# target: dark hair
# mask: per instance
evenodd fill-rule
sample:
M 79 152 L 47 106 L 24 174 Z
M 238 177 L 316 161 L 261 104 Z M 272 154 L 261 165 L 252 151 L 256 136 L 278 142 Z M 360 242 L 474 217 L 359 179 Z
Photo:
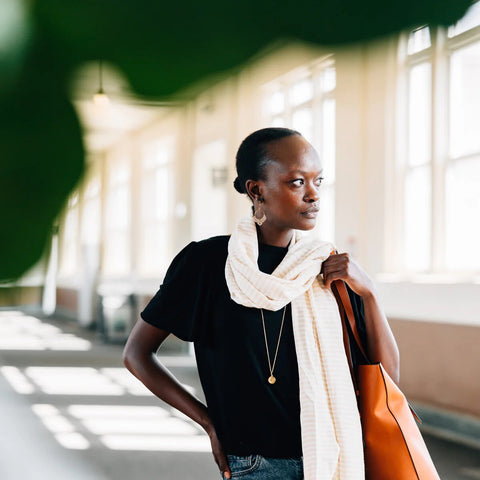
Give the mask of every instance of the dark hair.
M 294 135 L 302 135 L 298 132 L 289 128 L 273 127 L 268 127 L 256 131 L 247 136 L 242 142 L 236 154 L 236 163 L 237 177 L 233 183 L 236 190 L 241 193 L 246 193 L 245 184 L 248 179 L 257 180 L 264 179 L 264 169 L 266 165 L 275 160 L 268 156 L 267 144 L 276 140 Z

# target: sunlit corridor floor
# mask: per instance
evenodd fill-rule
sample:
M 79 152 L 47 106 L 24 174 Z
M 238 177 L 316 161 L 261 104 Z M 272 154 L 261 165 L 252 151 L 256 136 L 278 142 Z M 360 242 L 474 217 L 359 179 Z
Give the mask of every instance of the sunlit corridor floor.
M 213 480 L 221 478 L 212 457 L 208 438 L 197 425 L 156 398 L 125 370 L 121 362 L 122 345 L 103 344 L 95 334 L 72 323 L 53 319 L 44 319 L 17 311 L 0 311 L 0 411 L 2 416 L 0 442 L 0 480 L 54 480 L 67 478 L 71 480 L 145 480 L 149 479 L 172 480 Z M 465 480 L 480 479 L 480 451 L 426 435 L 426 441 L 443 480 Z M 186 355 L 168 355 L 160 349 L 162 361 L 182 383 L 204 401 L 193 358 Z
M 0 442 L 0 480 L 59 479 L 125 480 L 134 479 L 211 479 L 220 478 L 210 450 L 210 440 L 195 423 L 156 398 L 123 367 L 121 360 L 122 346 L 101 343 L 93 332 L 85 330 L 73 323 L 51 319 L 46 320 L 19 312 L 0 311 L 0 410 L 2 415 Z M 179 380 L 203 401 L 203 397 L 193 359 L 185 355 L 170 355 L 161 359 Z

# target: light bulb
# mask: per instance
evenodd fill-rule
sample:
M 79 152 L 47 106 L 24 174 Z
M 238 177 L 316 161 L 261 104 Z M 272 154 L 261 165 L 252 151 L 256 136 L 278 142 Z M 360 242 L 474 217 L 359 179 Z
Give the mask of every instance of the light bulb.
M 101 90 L 98 91 L 98 92 L 93 95 L 93 101 L 96 107 L 101 108 L 105 108 L 110 104 L 110 100 L 108 96 Z

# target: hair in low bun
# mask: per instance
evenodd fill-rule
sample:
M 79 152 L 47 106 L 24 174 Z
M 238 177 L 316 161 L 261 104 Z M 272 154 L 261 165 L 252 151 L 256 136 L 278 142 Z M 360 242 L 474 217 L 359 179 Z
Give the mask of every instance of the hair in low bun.
M 268 156 L 267 144 L 276 140 L 294 135 L 301 135 L 299 132 L 291 129 L 278 127 L 270 127 L 255 131 L 245 138 L 238 149 L 236 156 L 236 168 L 238 176 L 233 183 L 236 190 L 240 193 L 248 194 L 245 187 L 247 180 L 256 180 L 265 179 L 264 170 L 267 164 L 276 160 Z
M 233 183 L 235 189 L 240 193 L 245 193 L 245 191 L 241 183 L 239 178 L 237 177 L 236 177 Z

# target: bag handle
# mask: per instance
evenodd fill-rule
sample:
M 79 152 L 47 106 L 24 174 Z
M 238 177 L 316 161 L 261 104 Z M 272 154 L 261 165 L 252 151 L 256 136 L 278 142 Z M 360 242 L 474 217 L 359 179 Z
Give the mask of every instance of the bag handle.
M 345 313 L 348 321 L 355 340 L 358 347 L 365 359 L 370 363 L 371 363 L 369 359 L 364 346 L 361 341 L 356 323 L 352 305 L 345 284 L 342 280 L 335 280 L 332 284 L 332 290 L 335 289 L 340 300 L 340 305 L 342 306 Z M 336 295 L 337 301 L 338 303 L 338 298 Z M 341 319 L 345 322 L 344 318 Z
M 337 301 L 342 319 L 342 326 L 345 322 L 343 311 L 346 314 L 352 333 L 359 349 L 368 363 L 371 363 L 366 353 L 366 349 L 362 343 L 356 324 L 355 318 L 349 295 L 348 294 L 344 281 L 340 280 L 334 280 L 331 285 L 332 290 Z M 353 364 L 351 356 L 350 348 L 348 348 L 347 356 L 352 364 L 353 369 Z M 338 254 L 338 250 L 334 250 L 329 254 Z M 349 345 L 349 338 L 347 334 L 348 347 Z M 346 333 L 344 330 L 344 340 Z
M 346 315 L 356 343 L 365 359 L 371 364 L 372 363 L 366 354 L 365 349 L 361 341 L 356 324 L 352 306 L 344 281 L 340 280 L 334 280 L 331 285 L 332 290 L 338 304 L 342 323 L 344 345 L 354 387 L 357 397 L 359 394 L 359 390 L 357 381 L 354 373 L 353 362 L 350 346 L 350 339 L 346 327 L 345 315 Z M 422 420 L 407 400 L 407 403 L 415 419 L 421 424 Z M 335 249 L 331 254 L 338 252 Z
M 367 362 L 367 363 L 371 363 L 366 354 L 359 336 L 351 303 L 347 290 L 343 281 L 339 280 L 332 281 L 331 287 L 337 302 L 341 319 L 343 335 L 343 342 L 350 372 L 355 391 L 357 396 L 359 395 L 359 388 L 354 368 L 349 335 L 347 330 L 346 323 L 348 321 L 356 343 L 357 343 L 359 349 Z M 348 319 L 344 319 L 346 315 Z

